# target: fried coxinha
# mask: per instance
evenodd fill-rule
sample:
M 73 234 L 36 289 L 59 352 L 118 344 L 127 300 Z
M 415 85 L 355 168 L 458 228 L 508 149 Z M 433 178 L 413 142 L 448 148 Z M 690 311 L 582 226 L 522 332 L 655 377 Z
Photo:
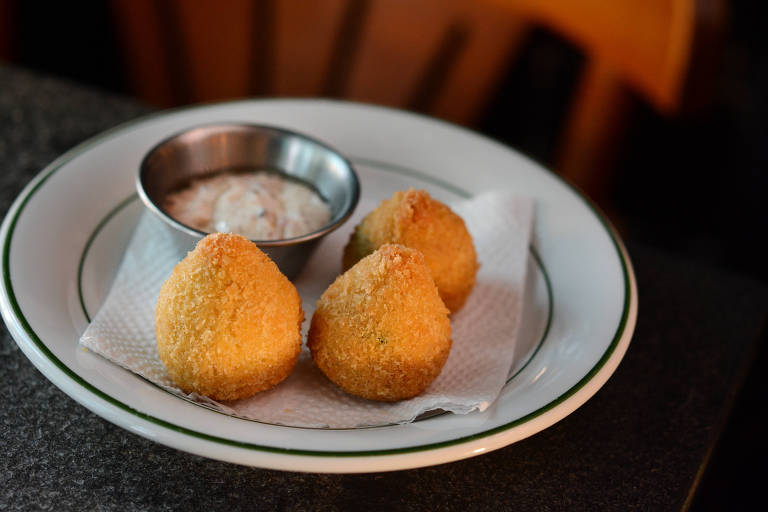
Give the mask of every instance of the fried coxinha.
M 450 313 L 460 310 L 474 286 L 478 264 L 473 242 L 461 217 L 423 191 L 400 191 L 370 212 L 355 230 L 343 252 L 344 273 L 322 294 L 312 319 L 307 343 L 315 363 L 332 382 L 351 394 L 374 400 L 395 401 L 420 395 L 439 375 L 451 349 Z M 292 372 L 300 352 L 303 312 L 296 288 L 254 243 L 237 234 L 210 234 L 177 265 L 161 290 L 156 309 L 156 331 L 158 352 L 172 379 L 184 392 L 195 392 L 221 401 L 243 398 L 275 386 Z
M 451 346 L 451 330 L 448 311 L 440 297 L 421 253 L 400 245 L 387 244 L 365 257 L 336 279 L 320 298 L 310 326 L 308 343 L 314 362 L 328 378 L 346 392 L 371 400 L 394 401 L 413 397 L 424 391 L 440 373 L 448 357 Z
M 386 243 L 400 244 L 420 251 L 434 279 L 442 299 L 452 314 L 461 309 L 474 286 L 476 273 L 479 267 L 473 241 L 462 219 L 443 203 L 432 198 L 424 191 L 411 189 L 397 192 L 368 214 L 355 229 L 343 252 L 343 269 L 348 269 L 358 261 Z
M 219 400 L 230 400 L 247 397 L 275 386 L 287 377 L 295 366 L 301 347 L 300 327 L 304 317 L 300 298 L 294 285 L 281 273 L 276 265 L 252 242 L 240 235 L 216 233 L 204 237 L 191 252 L 177 264 L 171 275 L 162 286 L 155 312 L 155 328 L 159 355 L 173 381 L 186 393 L 193 392 Z

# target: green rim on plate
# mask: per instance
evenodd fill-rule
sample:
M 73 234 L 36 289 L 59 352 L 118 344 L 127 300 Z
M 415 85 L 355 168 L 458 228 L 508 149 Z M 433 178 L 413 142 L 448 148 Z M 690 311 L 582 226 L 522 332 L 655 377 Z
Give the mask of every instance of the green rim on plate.
M 233 447 L 279 454 L 324 457 L 359 457 L 392 455 L 432 450 L 460 444 L 490 436 L 513 428 L 541 415 L 567 400 L 581 389 L 595 376 L 611 357 L 624 333 L 628 321 L 631 299 L 631 288 L 627 258 L 623 252 L 614 230 L 595 205 L 579 191 L 559 177 L 560 181 L 573 191 L 589 208 L 606 231 L 613 245 L 620 263 L 624 284 L 624 303 L 621 317 L 613 338 L 606 350 L 590 371 L 568 390 L 553 400 L 533 412 L 503 425 L 467 436 L 435 443 L 383 450 L 327 451 L 281 448 L 238 441 L 215 436 L 183 427 L 137 410 L 103 392 L 89 383 L 60 361 L 37 335 L 25 317 L 16 299 L 10 274 L 10 250 L 17 221 L 31 198 L 54 173 L 83 152 L 128 128 L 169 113 L 165 111 L 151 114 L 123 123 L 85 141 L 59 157 L 38 175 L 16 201 L 15 208 L 3 241 L 2 259 L 3 287 L 8 299 L 11 313 L 29 338 L 46 358 L 68 377 L 82 387 L 110 404 L 139 418 L 172 431 L 208 441 Z M 461 194 L 466 192 L 452 184 L 448 184 L 430 176 L 426 179 Z M 173 112 L 204 109 L 232 102 L 221 102 L 192 107 L 174 109 Z M 423 116 L 427 119 L 448 125 L 474 135 L 471 131 L 444 121 Z M 399 168 L 407 173 L 415 173 L 423 177 L 421 173 L 384 162 L 384 166 Z M 376 161 L 357 156 L 360 163 L 369 164 Z M 535 260 L 544 267 L 540 257 L 534 252 Z

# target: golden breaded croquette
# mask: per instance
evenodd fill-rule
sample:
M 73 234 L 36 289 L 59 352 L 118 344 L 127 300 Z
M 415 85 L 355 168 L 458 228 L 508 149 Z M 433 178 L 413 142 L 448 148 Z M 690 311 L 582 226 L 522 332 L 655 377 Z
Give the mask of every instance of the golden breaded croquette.
M 171 275 L 162 286 L 155 312 L 155 328 L 159 355 L 173 381 L 186 393 L 194 392 L 219 400 L 231 400 L 248 397 L 258 392 L 272 388 L 287 377 L 294 368 L 300 351 L 301 339 L 300 328 L 304 315 L 296 288 L 278 269 L 276 265 L 252 242 L 240 235 L 216 233 L 206 236 L 176 266 Z
M 414 397 L 426 389 L 440 373 L 447 359 L 451 346 L 451 328 L 447 309 L 441 299 L 420 252 L 400 245 L 385 244 L 341 275 L 321 296 L 311 322 L 308 338 L 308 343 L 314 362 L 330 380 L 349 393 L 372 400 L 393 401 Z
M 342 268 L 347 269 L 385 243 L 395 243 L 419 250 L 423 255 L 437 286 L 441 297 L 450 311 L 454 313 L 462 307 L 474 286 L 476 273 L 479 266 L 472 239 L 462 219 L 444 204 L 430 197 L 425 191 L 409 189 L 408 191 L 399 191 L 368 214 L 356 228 L 344 250 Z

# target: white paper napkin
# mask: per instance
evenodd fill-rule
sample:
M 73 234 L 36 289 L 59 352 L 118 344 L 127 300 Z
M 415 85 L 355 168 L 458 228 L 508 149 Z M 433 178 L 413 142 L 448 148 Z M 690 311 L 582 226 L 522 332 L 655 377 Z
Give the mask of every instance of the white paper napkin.
M 505 382 L 513 362 L 523 299 L 533 207 L 532 200 L 516 197 L 508 192 L 493 192 L 450 205 L 464 220 L 473 238 L 481 265 L 474 290 L 463 309 L 451 317 L 453 347 L 442 373 L 424 393 L 412 399 L 393 403 L 373 402 L 346 394 L 329 381 L 314 365 L 305 346 L 293 373 L 275 388 L 246 399 L 221 403 L 196 395 L 185 395 L 170 379 L 157 353 L 154 331 L 154 310 L 160 287 L 178 261 L 177 253 L 164 226 L 147 212 L 142 217 L 133 235 L 107 298 L 80 339 L 82 346 L 180 396 L 225 413 L 268 423 L 306 427 L 348 428 L 410 422 L 422 413 L 438 409 L 464 414 L 476 410 L 483 411 L 495 400 Z M 305 335 L 317 299 L 340 272 L 342 249 L 357 221 L 377 205 L 377 200 L 361 200 L 354 218 L 322 241 L 302 273 L 294 282 L 301 296 L 306 320 L 302 330 Z

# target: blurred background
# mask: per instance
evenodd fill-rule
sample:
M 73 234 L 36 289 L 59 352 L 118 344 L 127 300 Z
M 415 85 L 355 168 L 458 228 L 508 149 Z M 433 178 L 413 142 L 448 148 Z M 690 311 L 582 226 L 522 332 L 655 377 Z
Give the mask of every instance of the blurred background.
M 659 248 L 767 283 L 768 269 L 762 239 L 768 232 L 765 194 L 768 189 L 768 24 L 758 1 L 696 0 L 367 0 L 232 0 L 228 2 L 165 0 L 113 0 L 109 2 L 56 2 L 0 0 L 0 61 L 127 97 L 155 108 L 245 97 L 328 97 L 381 104 L 430 115 L 471 128 L 523 152 L 579 187 L 601 206 L 627 240 Z M 763 404 L 762 349 L 718 450 L 697 504 L 726 504 L 729 493 L 755 492 L 757 477 L 745 467 L 756 466 L 765 453 L 754 413 Z

